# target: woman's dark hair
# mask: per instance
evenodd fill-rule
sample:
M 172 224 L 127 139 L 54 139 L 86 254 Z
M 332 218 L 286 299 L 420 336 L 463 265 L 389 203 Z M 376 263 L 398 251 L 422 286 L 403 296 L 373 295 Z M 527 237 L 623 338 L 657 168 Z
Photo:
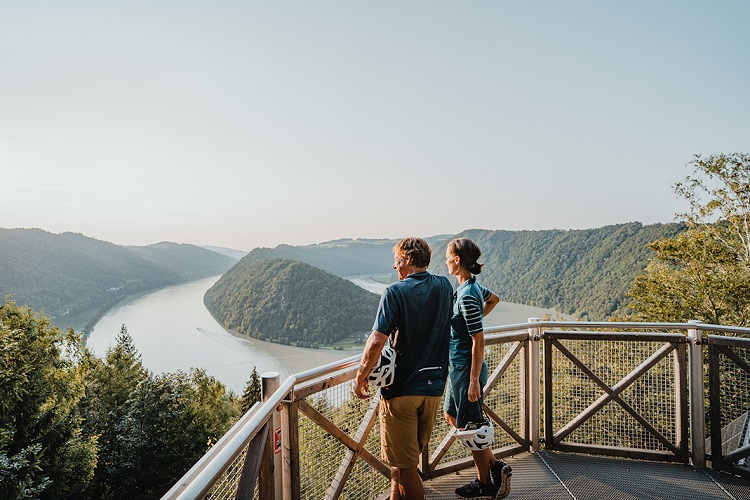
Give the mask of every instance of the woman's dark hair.
M 448 244 L 449 251 L 460 258 L 460 265 L 473 274 L 480 274 L 484 264 L 481 264 L 477 262 L 481 255 L 481 251 L 477 245 L 471 240 L 467 238 L 459 238 L 452 241 Z

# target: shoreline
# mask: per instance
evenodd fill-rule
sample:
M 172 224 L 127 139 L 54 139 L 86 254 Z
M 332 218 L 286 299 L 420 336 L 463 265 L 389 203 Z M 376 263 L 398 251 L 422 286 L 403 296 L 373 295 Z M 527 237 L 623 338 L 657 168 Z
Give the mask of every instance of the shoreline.
M 324 351 L 344 352 L 342 353 L 350 352 L 354 354 L 361 352 L 364 347 L 364 343 L 359 347 L 349 347 L 340 349 L 336 349 L 334 344 L 322 345 L 316 348 L 310 347 L 298 346 L 294 344 L 285 344 L 268 340 L 259 339 L 248 335 L 245 335 L 233 329 L 230 329 L 222 326 L 224 331 L 237 338 L 253 343 L 258 342 L 262 345 L 263 343 L 273 345 L 292 347 L 317 351 L 325 350 Z

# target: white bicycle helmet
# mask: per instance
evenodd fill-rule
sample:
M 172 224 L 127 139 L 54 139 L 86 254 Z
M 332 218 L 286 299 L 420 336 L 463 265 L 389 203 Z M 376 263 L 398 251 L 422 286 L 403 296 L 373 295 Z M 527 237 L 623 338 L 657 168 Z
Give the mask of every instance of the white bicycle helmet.
M 386 342 L 378 362 L 368 377 L 369 382 L 378 387 L 386 387 L 393 383 L 395 375 L 396 359 L 396 351 L 391 347 L 390 342 Z
M 494 427 L 490 419 L 483 422 L 475 423 L 470 422 L 463 431 L 458 429 L 455 432 L 455 437 L 467 448 L 474 451 L 490 448 L 494 440 Z

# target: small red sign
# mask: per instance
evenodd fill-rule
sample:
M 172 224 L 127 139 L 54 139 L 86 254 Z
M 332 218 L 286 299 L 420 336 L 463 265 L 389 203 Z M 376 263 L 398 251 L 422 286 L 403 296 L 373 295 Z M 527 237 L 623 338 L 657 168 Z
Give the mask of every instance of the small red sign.
M 274 430 L 274 454 L 277 454 L 281 452 L 281 429 L 280 427 Z

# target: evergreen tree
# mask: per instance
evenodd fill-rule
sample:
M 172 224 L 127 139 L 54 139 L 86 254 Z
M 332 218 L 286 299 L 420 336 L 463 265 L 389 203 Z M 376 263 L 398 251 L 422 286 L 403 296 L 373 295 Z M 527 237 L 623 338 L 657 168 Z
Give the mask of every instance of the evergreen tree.
M 241 399 L 242 412 L 245 413 L 257 402 L 261 401 L 261 383 L 259 375 L 257 371 L 257 367 L 254 367 L 251 374 L 250 378 L 247 382 Z
M 82 403 L 82 409 L 85 416 L 84 430 L 88 435 L 98 436 L 99 450 L 99 457 L 94 479 L 88 491 L 89 498 L 112 498 L 123 494 L 117 488 L 118 480 L 117 473 L 121 470 L 115 459 L 123 454 L 115 426 L 123 417 L 125 403 L 129 400 L 139 384 L 151 375 L 142 365 L 139 354 L 124 323 L 116 339 L 116 343 L 106 351 L 104 361 L 89 355 L 87 376 L 86 397 Z

